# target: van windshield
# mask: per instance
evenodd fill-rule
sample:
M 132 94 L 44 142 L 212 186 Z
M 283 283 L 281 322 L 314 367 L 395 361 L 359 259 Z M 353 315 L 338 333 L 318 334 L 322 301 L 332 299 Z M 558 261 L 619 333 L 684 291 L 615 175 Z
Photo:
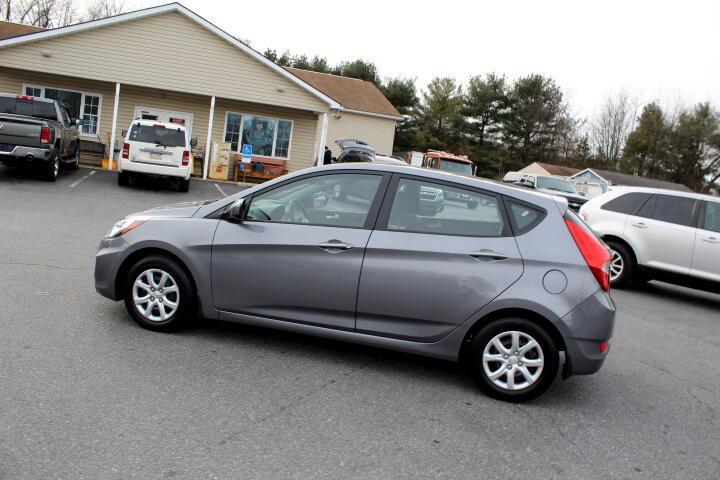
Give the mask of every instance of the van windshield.
M 470 164 L 446 159 L 441 159 L 440 164 L 440 170 L 467 176 L 472 176 L 472 169 Z
M 129 137 L 130 141 L 154 144 L 169 147 L 184 147 L 186 143 L 185 140 L 185 131 L 181 129 L 162 126 L 164 125 L 151 125 L 133 124 Z

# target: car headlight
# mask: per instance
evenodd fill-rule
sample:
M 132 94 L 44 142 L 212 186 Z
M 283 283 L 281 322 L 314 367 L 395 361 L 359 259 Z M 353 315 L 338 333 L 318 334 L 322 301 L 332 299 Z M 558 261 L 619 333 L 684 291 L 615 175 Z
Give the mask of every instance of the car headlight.
M 109 239 L 116 238 L 125 234 L 143 224 L 146 221 L 143 219 L 131 218 L 127 218 L 118 222 L 113 226 L 111 230 L 105 237 Z

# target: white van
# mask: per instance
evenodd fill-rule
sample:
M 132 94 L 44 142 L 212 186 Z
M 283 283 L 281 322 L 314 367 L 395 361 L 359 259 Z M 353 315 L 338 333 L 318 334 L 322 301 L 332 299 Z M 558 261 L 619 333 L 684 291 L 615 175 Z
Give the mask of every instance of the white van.
M 175 178 L 179 180 L 178 191 L 185 192 L 189 191 L 190 178 L 192 167 L 191 163 L 190 144 L 185 127 L 174 123 L 163 123 L 152 120 L 138 120 L 133 121 L 129 129 L 123 145 L 121 157 L 118 163 L 118 186 L 128 186 L 131 175 L 143 175 L 159 177 Z

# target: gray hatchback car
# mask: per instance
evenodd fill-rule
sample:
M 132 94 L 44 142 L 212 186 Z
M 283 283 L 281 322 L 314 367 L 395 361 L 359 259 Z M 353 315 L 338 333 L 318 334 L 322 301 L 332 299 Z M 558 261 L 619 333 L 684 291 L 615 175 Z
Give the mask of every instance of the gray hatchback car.
M 595 373 L 606 358 L 612 337 L 615 308 L 608 291 L 610 254 L 605 246 L 567 207 L 565 199 L 432 170 L 380 164 L 343 164 L 302 170 L 219 200 L 172 205 L 134 214 L 117 223 L 101 243 L 95 266 L 96 291 L 113 300 L 123 300 L 131 316 L 144 328 L 171 332 L 197 317 L 228 320 L 469 363 L 480 387 L 492 397 L 520 402 L 537 396 L 553 382 L 563 359 L 563 375 Z M 444 191 L 444 208 L 437 212 L 422 207 L 427 189 Z M 337 198 L 332 193 L 339 184 L 348 195 Z M 474 207 L 451 198 L 474 198 Z

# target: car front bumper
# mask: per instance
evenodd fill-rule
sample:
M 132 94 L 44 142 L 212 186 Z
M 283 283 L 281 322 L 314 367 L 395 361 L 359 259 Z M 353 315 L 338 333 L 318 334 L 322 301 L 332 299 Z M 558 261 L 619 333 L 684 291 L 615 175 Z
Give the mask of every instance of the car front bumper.
M 612 338 L 616 308 L 609 294 L 600 289 L 560 320 L 564 323 L 564 330 L 570 334 L 565 336 L 566 352 L 565 368 L 564 366 L 563 376 L 591 374 L 597 372 L 604 362 L 610 350 L 609 346 L 603 351 L 600 346 L 604 342 L 610 343 Z
M 95 258 L 95 268 L 94 272 L 95 286 L 96 291 L 101 295 L 112 300 L 119 300 L 121 296 L 116 288 L 116 279 L 123 261 L 127 255 L 124 254 L 129 244 L 121 237 L 112 239 L 103 239 L 100 244 L 99 249 Z

